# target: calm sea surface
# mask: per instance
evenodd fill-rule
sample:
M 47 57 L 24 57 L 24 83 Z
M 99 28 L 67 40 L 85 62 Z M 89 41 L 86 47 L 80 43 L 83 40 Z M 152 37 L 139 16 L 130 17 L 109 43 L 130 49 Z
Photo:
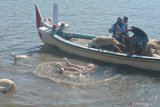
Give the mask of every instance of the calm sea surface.
M 116 20 L 118 16 L 122 17 L 125 15 L 129 17 L 129 26 L 139 26 L 145 30 L 151 38 L 156 38 L 160 39 L 160 0 L 81 0 L 29 0 L 5 0 L 7 1 L 0 0 L 0 73 L 0 78 L 8 78 L 13 80 L 16 85 L 16 92 L 12 94 L 0 94 L 0 107 L 77 107 L 147 107 L 160 107 L 160 74 L 125 66 L 121 66 L 107 63 L 102 63 L 75 56 L 70 55 L 61 51 L 56 48 L 52 48 L 43 44 L 37 33 L 35 23 L 35 10 L 34 3 L 38 4 L 44 18 L 52 17 L 53 3 L 56 2 L 59 4 L 59 20 L 67 22 L 70 26 L 68 30 L 72 32 L 103 35 L 109 34 L 107 30 Z M 82 78 L 65 77 L 49 73 L 52 69 L 52 62 L 60 60 L 65 57 L 68 58 L 73 63 L 81 65 L 85 65 L 93 62 L 97 67 L 92 72 Z M 16 64 L 10 56 L 12 52 L 20 54 L 32 54 L 31 58 L 19 60 Z M 41 78 L 45 75 L 48 75 L 44 78 Z

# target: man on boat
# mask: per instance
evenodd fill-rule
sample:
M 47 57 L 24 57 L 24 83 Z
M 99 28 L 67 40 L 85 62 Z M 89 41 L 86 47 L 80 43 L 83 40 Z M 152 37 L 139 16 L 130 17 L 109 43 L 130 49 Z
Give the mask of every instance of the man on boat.
M 53 20 L 50 16 L 48 19 L 48 23 L 51 25 L 53 25 Z
M 125 27 L 126 27 L 123 21 L 122 22 L 122 18 L 118 17 L 117 20 L 117 22 L 113 24 L 111 29 L 107 30 L 111 33 L 113 33 L 113 35 L 112 36 L 117 39 L 120 43 L 125 44 L 124 37 L 122 37 L 122 33 L 125 32 Z
M 60 36 L 65 39 L 69 40 L 73 37 L 69 34 L 71 33 L 68 33 L 64 32 L 65 27 L 65 23 L 62 22 L 61 25 L 57 30 L 56 34 Z
M 126 51 L 127 53 L 130 48 L 130 41 L 131 39 L 128 32 L 127 33 L 128 27 L 128 17 L 126 16 L 123 17 L 123 22 L 125 25 L 125 31 L 121 33 L 121 34 L 124 39 L 126 48 Z
M 145 32 L 141 29 L 137 27 L 132 26 L 131 29 L 126 30 L 129 31 L 130 31 L 134 34 L 131 38 L 131 43 L 130 46 L 132 55 L 133 54 L 138 51 L 141 52 L 137 54 L 144 55 L 145 55 L 146 51 L 145 53 L 146 50 L 146 47 L 149 40 L 148 37 L 149 36 L 145 33 L 147 32 Z M 142 48 L 139 50 L 137 50 L 137 48 Z
M 123 35 L 128 36 L 129 36 L 128 32 L 125 32 L 127 29 L 128 31 L 128 17 L 126 16 L 123 17 L 123 22 L 125 26 L 125 30 L 123 33 Z
M 52 33 L 54 33 L 55 35 L 56 31 L 56 25 L 53 25 L 52 28 Z
M 64 35 L 64 31 L 65 23 L 61 23 L 61 24 L 58 30 L 57 31 L 57 35 L 61 36 L 62 38 Z

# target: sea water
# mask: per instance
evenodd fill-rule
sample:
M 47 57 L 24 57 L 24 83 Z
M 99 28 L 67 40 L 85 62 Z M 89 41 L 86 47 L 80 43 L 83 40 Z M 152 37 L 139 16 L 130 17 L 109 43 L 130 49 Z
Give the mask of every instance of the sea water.
M 159 107 L 160 91 L 160 74 L 131 67 L 99 62 L 80 57 L 75 56 L 65 53 L 54 47 L 54 48 L 44 45 L 38 36 L 36 28 L 34 3 L 38 4 L 42 14 L 43 18 L 52 17 L 53 3 L 58 3 L 59 9 L 59 21 L 64 21 L 71 26 L 67 29 L 70 32 L 74 32 L 86 34 L 107 35 L 112 35 L 107 31 L 116 21 L 118 17 L 129 16 L 129 26 L 137 26 L 143 29 L 148 34 L 150 38 L 155 38 L 160 39 L 160 17 L 160 0 L 137 0 L 139 1 L 131 0 L 44 0 L 12 0 L 4 1 L 0 0 L 0 31 L 1 29 L 0 38 L 0 78 L 5 78 L 12 79 L 16 85 L 16 92 L 12 94 L 0 94 L 0 107 L 20 107 L 24 106 L 37 107 L 106 107 L 123 107 L 136 106 L 142 107 L 146 106 L 155 107 Z M 52 63 L 56 61 L 61 61 L 64 57 L 68 58 L 72 63 L 84 66 L 90 63 L 94 63 L 97 67 L 88 74 L 80 78 L 78 78 L 73 76 L 65 77 L 54 72 L 50 72 L 52 69 Z M 19 60 L 15 63 L 10 55 L 13 51 L 18 54 L 32 54 L 31 58 Z M 41 74 L 42 72 L 49 77 L 43 78 Z

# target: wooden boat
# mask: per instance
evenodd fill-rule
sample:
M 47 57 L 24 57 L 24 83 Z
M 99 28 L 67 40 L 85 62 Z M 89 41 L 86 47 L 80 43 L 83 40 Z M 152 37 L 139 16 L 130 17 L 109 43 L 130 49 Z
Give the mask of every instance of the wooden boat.
M 65 39 L 55 33 L 53 33 L 52 29 L 46 27 L 42 25 L 41 25 L 40 21 L 43 20 L 43 19 L 37 6 L 38 5 L 35 5 L 36 11 L 36 15 L 37 29 L 40 37 L 43 42 L 44 43 L 49 45 L 58 47 L 61 50 L 71 54 L 77 55 L 81 57 L 85 57 L 88 58 L 105 62 L 116 64 L 128 65 L 134 67 L 142 69 L 150 70 L 155 71 L 160 71 L 160 58 L 151 57 L 145 56 L 132 55 L 128 55 L 123 53 L 119 53 L 111 51 L 103 50 L 105 51 L 100 51 L 94 48 L 89 48 L 86 46 L 81 45 Z M 82 38 L 86 40 L 88 40 L 92 39 L 96 37 L 96 35 L 89 35 L 83 34 L 71 33 L 72 37 L 77 38 Z

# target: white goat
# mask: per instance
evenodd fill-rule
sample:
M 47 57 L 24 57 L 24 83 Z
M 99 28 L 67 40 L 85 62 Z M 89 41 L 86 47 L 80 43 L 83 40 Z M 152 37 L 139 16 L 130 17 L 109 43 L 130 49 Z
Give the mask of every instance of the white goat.
M 158 45 L 160 45 L 160 40 L 154 39 L 149 39 L 149 42 L 156 43 Z
M 15 53 L 11 53 L 11 55 L 15 61 L 19 59 L 26 59 L 30 57 L 32 55 L 19 55 Z
M 118 49 L 120 53 L 121 52 L 122 53 L 121 49 L 117 46 L 119 44 L 123 46 L 125 46 L 120 43 L 114 38 L 110 36 L 97 36 L 96 38 L 92 39 L 93 40 L 89 42 L 88 45 L 89 48 L 94 45 L 94 47 L 95 45 L 98 50 L 99 50 L 102 45 L 112 45 Z M 102 49 L 102 51 L 103 51 L 103 50 Z
M 2 93 L 6 93 L 10 91 L 15 89 L 15 84 L 12 80 L 8 79 L 0 79 L 0 92 Z
M 160 49 L 160 45 L 157 45 L 159 44 L 154 42 L 156 41 L 152 41 L 152 40 L 148 42 L 146 48 L 146 55 L 149 56 L 153 56 L 155 54 L 160 55 L 160 51 L 159 53 Z

